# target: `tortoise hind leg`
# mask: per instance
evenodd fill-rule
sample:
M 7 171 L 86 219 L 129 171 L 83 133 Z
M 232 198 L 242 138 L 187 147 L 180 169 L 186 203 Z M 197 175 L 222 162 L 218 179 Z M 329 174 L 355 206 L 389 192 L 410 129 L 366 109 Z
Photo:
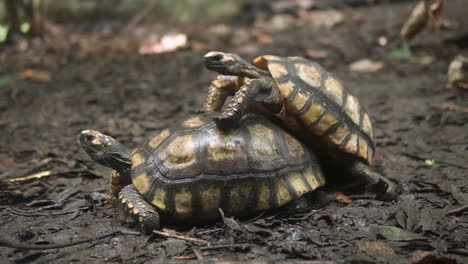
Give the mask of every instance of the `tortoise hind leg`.
M 144 200 L 144 199 L 137 191 L 133 185 L 127 185 L 120 191 L 119 196 L 119 202 L 122 204 L 127 215 L 131 216 L 134 220 L 138 222 L 140 226 L 142 231 L 146 234 L 152 233 L 151 232 L 156 229 L 159 229 L 160 225 L 159 215 L 154 208 L 154 207 Z
M 385 199 L 394 199 L 397 194 L 398 185 L 396 183 L 380 174 L 374 171 L 367 165 L 360 161 L 356 161 L 351 164 L 349 170 L 350 176 L 361 186 L 365 186 L 366 190 L 376 194 L 378 198 Z
M 235 92 L 239 85 L 239 77 L 235 76 L 218 75 L 216 80 L 213 81 L 209 87 L 207 96 L 206 100 L 204 104 L 200 110 L 200 112 L 208 112 L 219 111 L 223 105 L 227 97 L 235 94 Z

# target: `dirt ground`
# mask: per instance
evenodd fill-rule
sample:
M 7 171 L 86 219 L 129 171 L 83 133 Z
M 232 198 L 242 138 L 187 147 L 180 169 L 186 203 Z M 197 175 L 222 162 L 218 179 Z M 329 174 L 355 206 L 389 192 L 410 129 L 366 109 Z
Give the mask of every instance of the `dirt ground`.
M 151 263 L 199 261 L 297 261 L 318 260 L 310 263 L 468 263 L 468 219 L 466 210 L 455 211 L 468 205 L 468 113 L 444 109 L 443 104 L 464 105 L 446 86 L 448 64 L 458 53 L 468 54 L 467 46 L 442 43 L 441 39 L 467 27 L 466 0 L 447 0 L 440 36 L 430 31 L 423 32 L 412 41 L 413 59 L 393 59 L 387 54 L 398 46 L 398 33 L 413 3 L 380 4 L 337 8 L 344 16 L 344 20 L 330 28 L 314 24 L 309 12 L 289 17 L 288 12 L 258 12 L 249 8 L 246 16 L 203 27 L 195 25 L 160 26 L 145 29 L 161 34 L 170 30 L 184 32 L 190 37 L 189 47 L 172 53 L 145 55 L 138 54 L 135 40 L 139 33 L 115 34 L 113 28 L 67 25 L 44 40 L 24 41 L 0 51 L 0 76 L 12 76 L 13 80 L 0 87 L 0 228 L 2 238 L 28 245 L 63 244 L 123 230 L 110 237 L 60 249 L 34 250 L 0 247 L 0 263 Z M 322 208 L 300 213 L 280 211 L 249 219 L 234 220 L 197 226 L 163 225 L 167 230 L 148 236 L 131 234 L 138 229 L 129 222 L 122 224 L 111 201 L 108 179 L 110 170 L 93 163 L 80 147 L 77 134 L 83 129 L 95 129 L 111 135 L 130 147 L 135 147 L 156 132 L 201 107 L 209 83 L 216 75 L 203 67 L 202 55 L 212 49 L 240 54 L 249 60 L 261 54 L 268 54 L 309 57 L 336 74 L 369 110 L 374 124 L 377 142 L 375 166 L 401 184 L 402 192 L 396 201 L 383 202 L 370 199 L 356 199 L 349 203 L 336 200 Z M 385 63 L 383 69 L 370 73 L 351 72 L 348 67 L 352 62 L 366 58 Z M 51 175 L 42 178 L 10 183 L 5 180 L 50 171 Z M 28 79 L 23 72 L 29 69 L 36 70 Z M 37 76 L 39 70 L 51 76 Z

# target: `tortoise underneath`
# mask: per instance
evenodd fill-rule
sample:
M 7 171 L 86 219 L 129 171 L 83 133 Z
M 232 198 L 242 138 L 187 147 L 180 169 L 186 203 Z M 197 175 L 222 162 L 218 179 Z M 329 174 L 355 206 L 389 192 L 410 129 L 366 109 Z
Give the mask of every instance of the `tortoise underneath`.
M 97 131 L 87 130 L 81 132 L 80 139 L 83 148 L 95 162 L 114 169 L 111 176 L 112 191 L 128 213 L 138 222 L 145 234 L 160 227 L 160 218 L 192 223 L 219 218 L 219 207 L 228 215 L 240 217 L 279 207 L 308 193 L 325 184 L 324 178 L 316 156 L 295 138 L 261 116 L 255 115 L 247 115 L 242 119 L 238 128 L 234 130 L 223 131 L 218 129 L 210 114 L 200 114 L 189 117 L 164 130 L 143 145 L 131 152 L 116 140 Z

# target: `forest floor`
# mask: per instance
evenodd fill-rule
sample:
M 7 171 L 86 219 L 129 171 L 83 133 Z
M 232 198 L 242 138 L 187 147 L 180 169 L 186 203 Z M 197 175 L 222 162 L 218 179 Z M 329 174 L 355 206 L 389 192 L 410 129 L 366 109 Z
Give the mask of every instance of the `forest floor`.
M 385 4 L 338 8 L 334 13 L 300 12 L 293 16 L 286 13 L 249 10 L 245 17 L 207 26 L 193 25 L 143 27 L 119 34 L 112 23 L 101 22 L 103 26 L 51 25 L 51 33 L 43 40 L 23 41 L 0 50 L 0 228 L 2 238 L 28 245 L 62 244 L 120 231 L 111 237 L 60 249 L 34 250 L 0 247 L 0 263 L 104 263 L 151 263 L 199 261 L 294 261 L 317 260 L 309 263 L 468 263 L 468 220 L 466 208 L 468 201 L 468 113 L 446 105 L 464 105 L 446 86 L 448 64 L 458 53 L 468 54 L 468 46 L 443 43 L 441 39 L 467 27 L 466 4 L 463 0 L 447 1 L 440 35 L 427 30 L 412 41 L 412 57 L 397 59 L 390 51 L 397 48 L 399 31 L 414 3 Z M 163 225 L 166 229 L 150 236 L 135 235 L 136 227 L 130 223 L 122 224 L 111 200 L 108 177 L 110 170 L 95 164 L 80 147 L 78 137 L 80 130 L 95 129 L 111 135 L 129 147 L 136 147 L 151 135 L 202 106 L 208 85 L 216 74 L 205 69 L 202 61 L 203 55 L 212 49 L 239 54 L 250 60 L 261 54 L 306 57 L 317 61 L 340 78 L 344 84 L 368 109 L 374 124 L 377 144 L 375 166 L 400 183 L 403 191 L 395 201 L 380 201 L 369 199 L 337 199 L 325 207 L 294 215 L 286 211 L 271 212 L 261 217 L 195 226 Z M 188 34 L 188 47 L 170 53 L 138 54 L 139 38 L 148 34 L 160 35 L 170 31 Z M 370 59 L 378 64 L 367 73 L 350 70 L 349 64 L 362 59 Z M 41 178 L 12 182 L 7 180 L 37 174 L 48 175 Z

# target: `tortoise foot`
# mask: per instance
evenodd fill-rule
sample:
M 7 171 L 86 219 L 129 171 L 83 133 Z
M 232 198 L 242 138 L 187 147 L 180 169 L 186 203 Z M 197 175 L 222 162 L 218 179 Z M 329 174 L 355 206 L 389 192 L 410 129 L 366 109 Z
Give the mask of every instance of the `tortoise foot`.
M 365 187 L 367 191 L 375 194 L 377 199 L 382 200 L 395 200 L 397 197 L 399 193 L 399 186 L 395 181 L 385 177 L 376 172 L 373 172 L 374 176 L 377 180 L 377 182 L 373 184 L 369 184 Z
M 119 201 L 123 206 L 124 209 L 127 216 L 131 216 L 135 221 L 139 223 L 142 232 L 146 234 L 150 234 L 154 230 L 160 228 L 160 223 L 159 216 L 154 207 L 144 200 L 142 196 L 138 193 L 133 185 L 128 185 L 123 188 L 119 194 Z

